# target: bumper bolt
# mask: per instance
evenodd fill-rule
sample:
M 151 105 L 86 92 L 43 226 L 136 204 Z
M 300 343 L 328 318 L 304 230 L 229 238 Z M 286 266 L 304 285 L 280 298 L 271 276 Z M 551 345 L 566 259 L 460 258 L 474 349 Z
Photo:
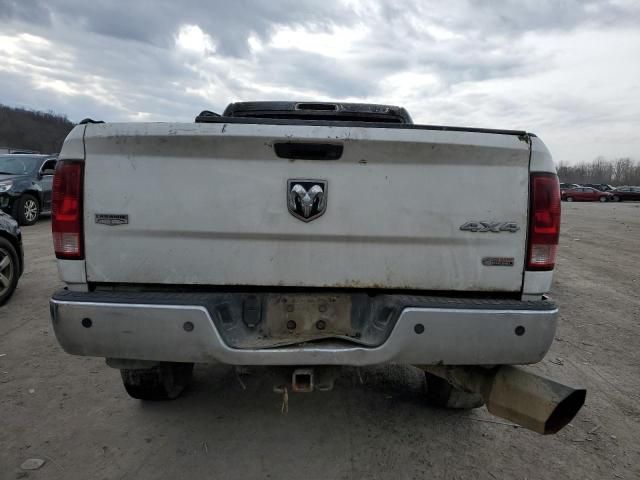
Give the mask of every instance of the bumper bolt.
M 316 323 L 316 328 L 319 330 L 324 330 L 326 327 L 326 322 L 323 320 L 318 320 Z
M 296 322 L 292 320 L 288 320 L 286 325 L 287 329 L 291 330 L 295 330 L 297 325 L 296 326 Z
M 183 324 L 183 329 L 188 332 L 189 332 L 193 331 L 194 327 L 194 325 L 192 322 L 188 321 Z

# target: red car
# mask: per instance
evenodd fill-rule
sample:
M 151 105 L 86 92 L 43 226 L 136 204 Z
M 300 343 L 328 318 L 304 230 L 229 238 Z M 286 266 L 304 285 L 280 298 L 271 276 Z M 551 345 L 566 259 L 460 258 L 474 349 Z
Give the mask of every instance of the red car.
M 627 200 L 636 201 L 640 201 L 640 187 L 626 186 L 618 187 L 611 191 L 613 201 L 623 201 Z
M 576 188 L 568 189 L 561 192 L 561 199 L 568 202 L 579 201 L 596 201 L 605 202 L 610 200 L 613 195 L 607 192 L 603 192 L 590 187 L 578 187 Z

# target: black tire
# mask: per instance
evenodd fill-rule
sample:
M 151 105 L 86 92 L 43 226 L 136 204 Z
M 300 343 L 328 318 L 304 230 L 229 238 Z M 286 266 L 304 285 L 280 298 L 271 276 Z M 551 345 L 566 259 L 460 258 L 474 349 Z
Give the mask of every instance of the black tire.
M 603 203 L 608 201 L 608 200 L 606 196 L 601 196 L 600 198 L 599 196 L 599 201 Z
M 15 217 L 19 224 L 25 226 L 29 226 L 33 225 L 38 221 L 40 214 L 40 205 L 37 198 L 30 194 L 24 194 L 17 200 L 15 208 L 16 210 Z
M 16 251 L 13 245 L 6 238 L 0 237 L 0 305 L 6 303 L 13 294 L 17 286 L 19 276 L 20 272 L 19 267 L 19 259 Z
M 567 197 L 566 196 L 566 201 L 568 202 L 572 202 L 574 201 L 573 197 L 569 197 L 571 196 Z
M 612 201 L 616 202 L 620 202 L 621 201 L 621 197 L 617 196 L 619 195 L 615 195 L 612 197 Z
M 484 405 L 484 401 L 481 395 L 464 391 L 455 387 L 442 378 L 424 371 L 426 383 L 426 398 L 428 403 L 441 408 L 456 409 L 469 409 L 478 408 Z
M 154 401 L 161 400 L 172 400 L 178 398 L 188 386 L 191 381 L 194 363 L 164 363 L 149 369 L 120 369 L 122 379 L 125 389 L 130 396 L 137 399 Z

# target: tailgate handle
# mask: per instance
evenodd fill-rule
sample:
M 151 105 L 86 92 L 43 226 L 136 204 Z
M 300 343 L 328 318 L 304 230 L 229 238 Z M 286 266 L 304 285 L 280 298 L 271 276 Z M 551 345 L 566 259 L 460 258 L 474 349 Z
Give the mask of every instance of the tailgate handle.
M 343 145 L 335 144 L 309 143 L 288 143 L 277 143 L 273 145 L 277 156 L 281 158 L 309 160 L 336 160 L 342 157 L 343 149 Z

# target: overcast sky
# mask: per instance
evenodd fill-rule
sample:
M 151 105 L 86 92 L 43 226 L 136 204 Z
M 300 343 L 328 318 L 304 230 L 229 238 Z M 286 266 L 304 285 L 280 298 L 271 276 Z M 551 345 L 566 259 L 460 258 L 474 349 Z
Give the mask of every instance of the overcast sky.
M 86 117 L 111 121 L 191 121 L 203 108 L 221 112 L 230 101 L 282 99 L 363 101 L 404 105 L 418 123 L 522 129 L 537 133 L 551 149 L 556 161 L 575 162 L 594 158 L 628 156 L 640 160 L 640 0 L 580 1 L 382 1 L 326 0 L 202 1 L 113 0 L 101 2 L 82 0 L 0 0 L 0 103 L 65 114 L 74 122 Z

